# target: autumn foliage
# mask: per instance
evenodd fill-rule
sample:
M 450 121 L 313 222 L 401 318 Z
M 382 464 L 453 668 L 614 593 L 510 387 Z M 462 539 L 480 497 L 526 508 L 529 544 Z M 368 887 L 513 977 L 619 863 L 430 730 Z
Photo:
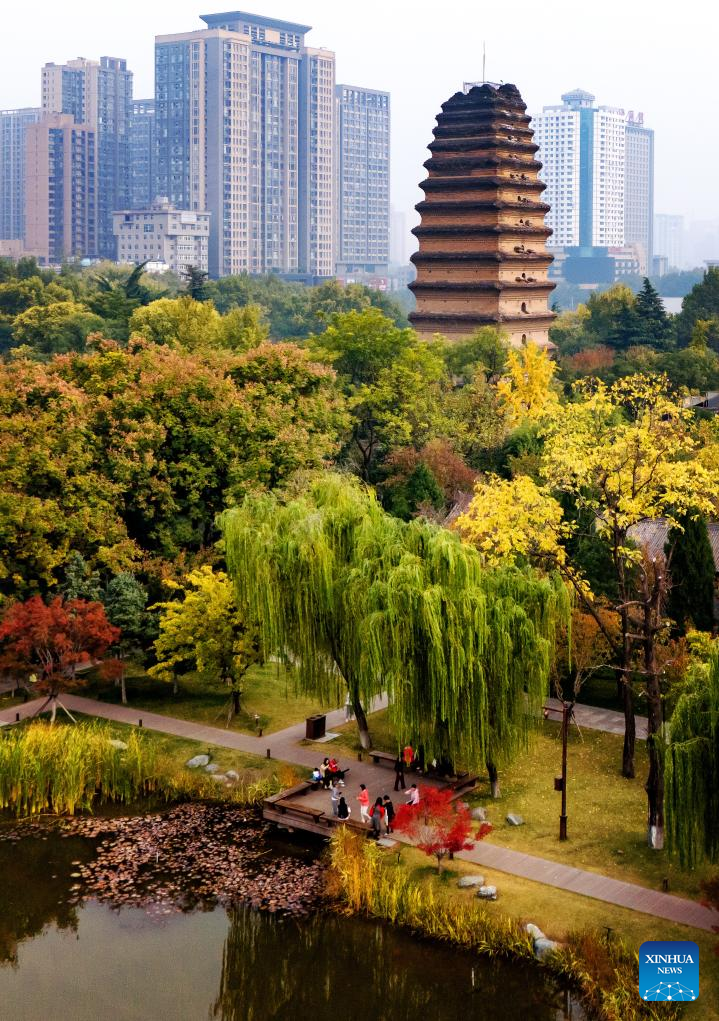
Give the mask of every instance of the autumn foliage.
M 452 801 L 452 792 L 431 787 L 420 787 L 420 805 L 404 805 L 399 808 L 393 821 L 393 829 L 404 834 L 409 840 L 428 855 L 436 857 L 439 871 L 441 871 L 442 861 L 446 856 L 465 849 L 470 850 L 474 845 L 468 840 L 471 828 L 471 819 L 468 809 L 463 806 L 456 806 Z
M 36 675 L 38 688 L 54 698 L 62 691 L 77 685 L 76 670 L 79 665 L 101 658 L 109 647 L 118 640 L 121 631 L 108 622 L 103 604 L 79 599 L 64 600 L 57 596 L 47 605 L 40 596 L 33 596 L 25 602 L 12 604 L 7 610 L 0 625 L 0 666 L 27 676 Z

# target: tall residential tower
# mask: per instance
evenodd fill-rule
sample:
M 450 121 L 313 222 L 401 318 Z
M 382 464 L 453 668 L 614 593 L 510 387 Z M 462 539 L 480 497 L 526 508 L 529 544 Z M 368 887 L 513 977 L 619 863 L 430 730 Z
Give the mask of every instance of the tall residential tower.
M 156 38 L 157 190 L 179 208 L 210 211 L 209 269 L 212 277 L 242 272 L 331 275 L 334 269 L 332 218 L 334 183 L 333 123 L 334 59 L 332 52 L 306 49 L 304 39 L 308 26 L 237 12 L 203 16 L 207 30 Z
M 48 63 L 42 69 L 42 109 L 44 113 L 71 114 L 77 124 L 83 124 L 95 133 L 95 146 L 97 197 L 96 202 L 98 255 L 114 260 L 116 251 L 112 217 L 113 210 L 128 208 L 130 197 L 129 130 L 132 105 L 132 75 L 123 59 L 104 56 L 98 61 L 79 58 L 60 65 Z
M 24 235 L 25 171 L 25 150 L 26 130 L 29 125 L 37 123 L 41 111 L 35 107 L 15 110 L 0 111 L 0 238 L 22 240 Z
M 390 95 L 384 92 L 341 84 L 337 88 L 338 203 L 337 220 L 337 270 L 340 275 L 356 271 L 386 275 L 390 258 L 390 208 L 389 199 L 390 177 Z
M 133 100 L 129 125 L 128 142 L 130 173 L 129 206 L 133 209 L 147 209 L 157 197 L 156 173 L 155 104 L 154 98 L 144 100 Z

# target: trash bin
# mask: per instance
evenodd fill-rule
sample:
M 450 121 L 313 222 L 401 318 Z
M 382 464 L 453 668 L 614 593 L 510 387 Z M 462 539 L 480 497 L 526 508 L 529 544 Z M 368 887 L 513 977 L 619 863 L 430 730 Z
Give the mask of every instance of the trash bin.
M 318 714 L 306 718 L 306 739 L 311 740 L 317 740 L 325 736 L 326 730 L 326 715 L 322 714 Z

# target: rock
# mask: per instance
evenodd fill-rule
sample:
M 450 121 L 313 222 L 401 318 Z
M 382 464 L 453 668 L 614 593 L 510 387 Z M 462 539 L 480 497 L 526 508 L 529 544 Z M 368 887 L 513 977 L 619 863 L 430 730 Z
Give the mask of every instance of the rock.
M 225 776 L 234 781 L 239 780 L 239 773 L 234 770 L 227 770 Z
M 534 939 L 534 955 L 536 959 L 542 961 L 550 954 L 559 948 L 559 944 L 558 943 L 545 937 Z
M 506 821 L 509 825 L 514 826 L 520 826 L 524 824 L 524 820 L 522 816 L 515 813 L 511 813 L 506 816 Z
M 477 806 L 471 810 L 470 816 L 473 820 L 482 821 L 487 821 L 487 809 L 481 806 Z
M 209 763 L 211 764 L 205 766 L 205 772 L 213 774 L 218 772 L 220 768 L 218 764 L 214 763 Z
M 481 899 L 492 900 L 497 900 L 497 890 L 495 885 L 482 885 L 478 890 L 476 896 Z
M 481 887 L 485 885 L 485 877 L 481 875 L 468 875 L 466 876 L 462 876 L 458 881 L 458 887 L 462 888 Z
M 207 766 L 210 761 L 210 757 L 205 754 L 200 754 L 195 756 L 186 762 L 186 766 L 190 768 L 197 768 Z
M 124 741 L 117 739 L 109 739 L 109 744 L 114 748 L 120 750 L 125 750 L 129 747 Z
M 218 782 L 227 782 L 228 779 L 226 774 L 219 773 L 214 771 L 211 775 L 212 780 Z
M 531 936 L 533 940 L 544 939 L 545 935 L 540 928 L 532 923 L 528 923 L 525 927 L 527 933 Z

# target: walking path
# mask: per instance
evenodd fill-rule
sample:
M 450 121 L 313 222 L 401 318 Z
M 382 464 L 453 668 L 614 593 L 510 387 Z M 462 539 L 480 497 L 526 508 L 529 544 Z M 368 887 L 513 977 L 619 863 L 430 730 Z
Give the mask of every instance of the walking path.
M 624 735 L 624 715 L 618 712 L 581 704 L 574 704 L 574 720 L 579 728 L 593 729 L 620 735 Z M 561 701 L 550 697 L 544 704 L 551 709 L 549 719 L 561 719 L 562 707 Z M 635 716 L 636 734 L 636 739 L 646 739 L 647 733 L 647 718 L 642 716 Z
M 460 852 L 457 857 L 470 862 L 670 921 L 710 931 L 719 924 L 719 912 L 706 908 L 694 901 L 653 890 L 482 841 L 477 843 L 472 851 Z M 261 738 L 169 717 L 139 709 L 97 701 L 79 696 L 65 695 L 62 700 L 70 711 L 137 726 L 141 718 L 143 727 L 179 737 L 262 756 L 269 750 L 272 758 L 308 767 L 315 766 L 323 752 L 323 744 L 303 746 L 298 743 L 304 738 L 304 723 Z M 390 792 L 394 777 L 391 769 L 363 761 L 351 763 L 351 790 L 363 782 L 373 791 Z M 44 704 L 41 698 L 0 712 L 0 727 L 15 722 L 17 713 L 22 720 L 33 715 Z M 605 711 L 581 707 L 597 729 L 605 729 L 598 722 L 606 715 Z M 306 794 L 306 804 L 326 804 L 328 795 L 323 791 Z M 330 728 L 345 722 L 344 709 L 326 714 Z M 377 699 L 371 712 L 386 706 L 385 699 Z M 580 726 L 592 727 L 585 718 Z

